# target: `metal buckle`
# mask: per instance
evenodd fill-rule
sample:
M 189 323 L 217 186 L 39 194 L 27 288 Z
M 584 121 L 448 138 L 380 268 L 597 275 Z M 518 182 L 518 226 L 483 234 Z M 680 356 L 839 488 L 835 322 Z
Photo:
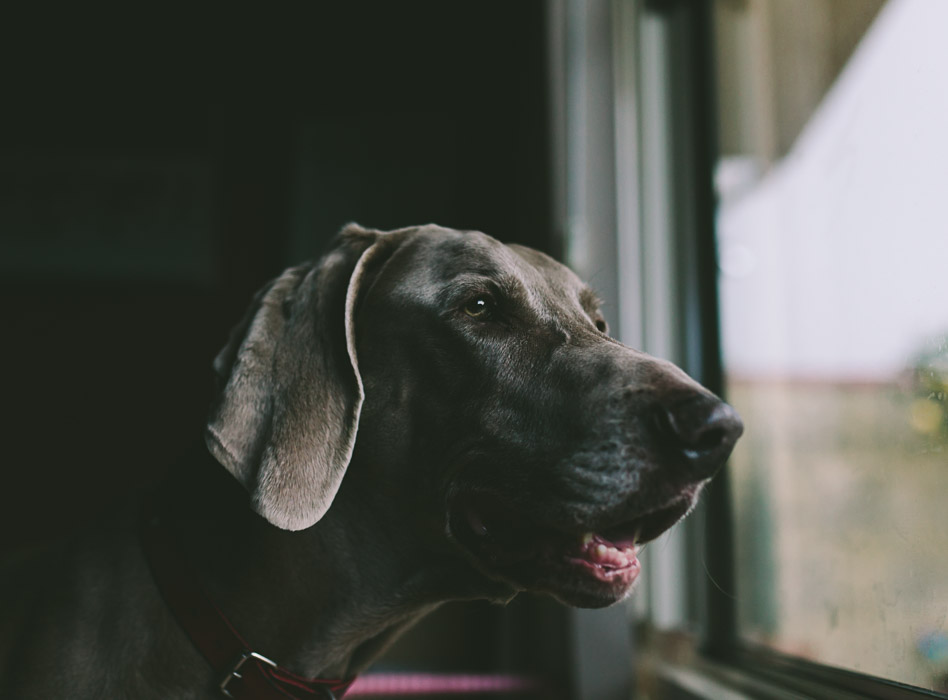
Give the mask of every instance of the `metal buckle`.
M 230 670 L 223 679 L 219 686 L 223 695 L 229 698 L 234 697 L 227 688 L 228 684 L 234 679 L 239 679 L 243 676 L 239 671 L 248 660 L 254 659 L 262 662 L 274 668 L 278 668 L 278 664 L 266 657 L 256 652 L 245 650 L 239 657 Z

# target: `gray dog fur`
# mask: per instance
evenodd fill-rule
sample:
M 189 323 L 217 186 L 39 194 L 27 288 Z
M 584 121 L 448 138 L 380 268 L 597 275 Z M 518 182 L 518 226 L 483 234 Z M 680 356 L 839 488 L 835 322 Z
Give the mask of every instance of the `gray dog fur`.
M 246 317 L 213 364 L 221 385 L 206 428 L 206 448 L 181 463 L 160 492 L 188 558 L 210 596 L 260 652 L 305 676 L 345 677 L 363 670 L 399 633 L 444 601 L 472 599 L 508 600 L 522 590 L 545 592 L 568 604 L 600 608 L 628 595 L 634 576 L 593 575 L 562 557 L 584 533 L 616 532 L 632 521 L 641 539 L 651 539 L 689 511 L 703 485 L 726 458 L 742 429 L 736 414 L 674 366 L 625 347 L 605 334 L 595 295 L 572 273 L 540 252 L 500 243 L 486 235 L 427 226 L 380 233 L 353 225 L 342 231 L 330 253 L 315 263 L 289 269 L 258 294 Z M 137 535 L 139 508 L 134 503 L 56 550 L 5 568 L 0 586 L 0 698 L 214 698 L 219 681 L 168 611 L 151 578 Z M 247 490 L 233 489 L 207 451 Z

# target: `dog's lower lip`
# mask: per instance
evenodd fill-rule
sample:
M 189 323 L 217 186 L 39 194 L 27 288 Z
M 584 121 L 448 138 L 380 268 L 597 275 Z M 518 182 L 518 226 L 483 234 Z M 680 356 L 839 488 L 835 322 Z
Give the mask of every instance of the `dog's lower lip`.
M 448 527 L 453 539 L 475 559 L 488 575 L 508 582 L 521 589 L 550 593 L 564 602 L 582 607 L 601 607 L 622 599 L 633 587 L 642 570 L 638 555 L 640 548 L 668 529 L 689 511 L 697 494 L 697 489 L 687 488 L 657 507 L 606 514 L 587 520 L 586 530 L 579 530 L 574 523 L 568 528 L 557 527 L 556 522 L 542 516 L 542 509 L 529 514 L 529 509 L 491 493 L 468 491 L 454 498 L 448 507 Z
M 641 570 L 636 543 L 638 524 L 627 524 L 598 532 L 570 533 L 535 525 L 526 520 L 518 519 L 516 509 L 508 510 L 499 507 L 493 499 L 466 500 L 454 503 L 453 531 L 465 545 L 489 570 L 503 577 L 508 575 L 516 579 L 538 577 L 546 582 L 541 588 L 552 584 L 554 590 L 570 591 L 574 586 L 599 600 L 618 600 L 632 587 Z

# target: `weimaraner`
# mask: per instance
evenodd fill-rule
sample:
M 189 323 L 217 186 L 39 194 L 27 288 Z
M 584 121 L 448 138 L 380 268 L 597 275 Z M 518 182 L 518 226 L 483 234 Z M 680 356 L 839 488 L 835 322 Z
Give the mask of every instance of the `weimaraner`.
M 546 593 L 569 605 L 601 608 L 625 598 L 640 572 L 637 550 L 690 512 L 702 487 L 727 458 L 743 427 L 735 412 L 675 367 L 610 339 L 594 293 L 568 269 L 535 250 L 501 243 L 479 232 L 461 232 L 432 225 L 382 232 L 349 225 L 322 260 L 287 270 L 261 291 L 213 365 L 220 380 L 201 448 L 180 463 L 143 508 L 137 501 L 55 552 L 3 571 L 0 643 L 0 698 L 108 698 L 333 697 L 405 628 L 446 600 L 508 600 L 522 590 Z M 305 689 L 301 678 L 341 679 Z M 230 656 L 216 663 L 214 645 Z

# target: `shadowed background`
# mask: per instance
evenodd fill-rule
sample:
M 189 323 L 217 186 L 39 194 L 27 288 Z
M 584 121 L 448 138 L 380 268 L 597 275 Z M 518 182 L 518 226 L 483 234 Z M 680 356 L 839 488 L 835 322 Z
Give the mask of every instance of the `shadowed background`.
M 5 411 L 0 554 L 76 530 L 107 506 L 161 476 L 174 459 L 200 438 L 209 394 L 211 361 L 257 288 L 286 266 L 318 254 L 341 226 L 354 219 L 370 227 L 390 228 L 433 221 L 451 227 L 476 229 L 552 252 L 544 5 L 539 1 L 510 3 L 312 3 L 257 5 L 250 13 L 227 6 L 182 5 L 49 8 L 27 15 L 7 11 L 1 24 L 4 105 L 0 123 L 0 288 L 4 309 L 1 366 Z M 393 654 L 394 663 L 423 659 L 428 667 L 478 670 L 527 667 L 514 628 L 537 614 L 525 608 L 517 614 L 485 605 L 446 607 Z

